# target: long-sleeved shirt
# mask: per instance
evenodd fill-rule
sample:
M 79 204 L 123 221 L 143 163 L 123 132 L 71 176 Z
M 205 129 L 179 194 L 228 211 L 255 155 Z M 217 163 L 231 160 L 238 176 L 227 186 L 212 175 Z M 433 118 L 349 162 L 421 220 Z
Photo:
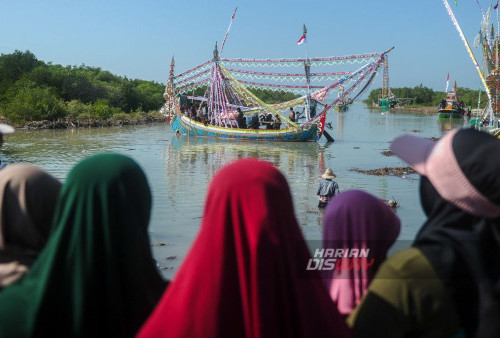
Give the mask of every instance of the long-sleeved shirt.
M 337 183 L 335 181 L 327 179 L 322 179 L 319 183 L 318 189 L 317 191 L 317 195 L 321 196 L 325 196 L 329 198 L 333 197 L 335 194 L 339 193 L 339 187 Z

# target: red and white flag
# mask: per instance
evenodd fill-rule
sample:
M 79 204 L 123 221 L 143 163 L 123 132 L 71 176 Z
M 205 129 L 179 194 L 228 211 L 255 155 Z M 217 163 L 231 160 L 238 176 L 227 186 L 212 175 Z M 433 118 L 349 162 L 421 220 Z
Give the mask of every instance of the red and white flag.
M 326 97 L 327 92 L 325 89 L 324 91 L 320 91 L 313 95 L 314 96 L 316 100 L 320 101 L 324 101 Z
M 306 34 L 304 33 L 299 39 L 297 42 L 298 45 L 301 45 L 305 42 L 306 38 Z
M 449 72 L 447 76 L 446 88 L 445 93 L 449 92 L 448 91 L 449 83 Z
M 227 37 L 231 28 L 232 24 L 233 21 L 237 10 L 237 5 L 231 17 L 230 23 L 225 35 L 224 38 L 220 51 L 220 53 L 222 53 Z

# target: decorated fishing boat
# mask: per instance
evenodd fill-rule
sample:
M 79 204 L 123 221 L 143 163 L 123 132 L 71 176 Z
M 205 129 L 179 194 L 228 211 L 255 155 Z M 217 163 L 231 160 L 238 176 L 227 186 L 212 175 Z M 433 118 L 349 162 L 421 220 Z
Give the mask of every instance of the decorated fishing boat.
M 175 62 L 172 58 L 170 74 L 165 94 L 167 113 L 174 115 L 171 126 L 176 133 L 193 136 L 270 141 L 316 141 L 324 134 L 330 141 L 334 141 L 324 129 L 326 116 L 329 111 L 348 97 L 357 97 L 368 87 L 375 77 L 380 66 L 387 62 L 387 54 L 392 48 L 384 52 L 337 57 L 307 58 L 283 59 L 233 59 L 220 57 L 226 41 L 225 37 L 220 51 L 216 42 L 212 59 L 179 75 L 174 75 Z M 298 43 L 303 44 L 307 32 L 304 25 L 304 33 Z M 341 71 L 333 69 L 340 66 L 349 66 Z M 278 71 L 269 72 L 269 68 L 282 68 Z M 285 98 L 283 102 L 276 103 L 277 99 Z M 263 96 L 269 97 L 264 101 Z M 340 87 L 342 92 L 338 93 Z
M 457 92 L 456 81 L 454 83 L 453 90 L 450 92 L 448 92 L 446 98 L 442 100 L 439 106 L 438 113 L 438 119 L 459 118 L 463 118 L 465 111 L 463 107 L 463 102 L 459 101 Z
M 500 139 L 500 133 L 498 133 L 500 109 L 500 77 L 499 36 L 495 33 L 493 23 L 490 30 L 490 21 L 492 13 L 496 13 L 496 19 L 497 25 L 500 21 L 498 6 L 498 2 L 488 2 L 486 12 L 478 0 L 476 2 L 481 14 L 481 22 L 479 32 L 474 41 L 474 46 L 481 49 L 482 57 L 482 66 L 477 60 L 473 51 L 456 18 L 452 9 L 447 0 L 442 0 L 450 18 L 467 50 L 472 61 L 477 71 L 488 100 L 483 109 L 481 106 L 481 89 L 479 93 L 478 106 L 469 122 L 471 127 L 489 132 Z

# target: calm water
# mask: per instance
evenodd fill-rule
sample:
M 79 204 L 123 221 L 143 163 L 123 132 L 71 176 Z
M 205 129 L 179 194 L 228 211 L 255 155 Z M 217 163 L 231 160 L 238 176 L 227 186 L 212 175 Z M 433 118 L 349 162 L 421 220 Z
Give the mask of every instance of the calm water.
M 74 164 L 89 155 L 104 151 L 118 152 L 132 157 L 140 164 L 146 173 L 153 193 L 153 208 L 150 228 L 154 254 L 167 278 L 172 278 L 184 257 L 199 228 L 205 195 L 210 180 L 219 168 L 236 159 L 244 157 L 257 157 L 274 163 L 286 175 L 292 191 L 297 218 L 307 239 L 315 240 L 321 238 L 321 216 L 317 210 L 316 188 L 321 175 L 328 166 L 335 172 L 341 190 L 354 189 L 363 189 L 383 199 L 396 199 L 400 204 L 397 212 L 402 221 L 401 239 L 412 239 L 424 219 L 418 196 L 418 177 L 414 175 L 404 178 L 371 176 L 349 171 L 353 168 L 372 169 L 407 165 L 393 156 L 387 157 L 380 153 L 388 149 L 390 140 L 404 133 L 412 133 L 425 137 L 440 137 L 445 130 L 462 125 L 462 121 L 440 123 L 435 116 L 391 113 L 382 115 L 379 110 L 370 111 L 362 104 L 355 104 L 345 113 L 332 112 L 328 119 L 332 124 L 334 130 L 327 130 L 335 139 L 335 143 L 325 144 L 323 139 L 317 143 L 261 143 L 241 141 L 223 141 L 175 136 L 168 125 L 155 125 L 94 129 L 25 131 L 19 131 L 8 137 L 2 151 L 3 160 L 8 163 L 27 162 L 38 165 L 63 181 Z

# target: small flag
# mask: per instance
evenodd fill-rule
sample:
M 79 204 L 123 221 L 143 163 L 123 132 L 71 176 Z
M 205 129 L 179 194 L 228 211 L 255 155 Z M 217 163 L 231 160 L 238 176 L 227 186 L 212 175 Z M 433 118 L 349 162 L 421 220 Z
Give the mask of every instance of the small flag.
M 314 96 L 316 100 L 320 101 L 324 101 L 326 97 L 327 92 L 325 89 L 324 91 L 320 91 L 313 95 Z
M 306 38 L 306 34 L 304 33 L 299 39 L 297 42 L 298 45 L 301 45 L 305 42 Z
M 445 93 L 449 92 L 448 91 L 449 83 L 449 72 L 447 76 L 446 88 Z
M 236 7 L 234 12 L 231 18 L 232 19 L 234 19 L 237 9 L 237 7 Z
M 455 6 L 458 6 L 458 0 L 455 0 Z
M 494 7 L 495 11 L 497 9 L 499 5 L 499 1 L 497 1 L 496 5 Z

